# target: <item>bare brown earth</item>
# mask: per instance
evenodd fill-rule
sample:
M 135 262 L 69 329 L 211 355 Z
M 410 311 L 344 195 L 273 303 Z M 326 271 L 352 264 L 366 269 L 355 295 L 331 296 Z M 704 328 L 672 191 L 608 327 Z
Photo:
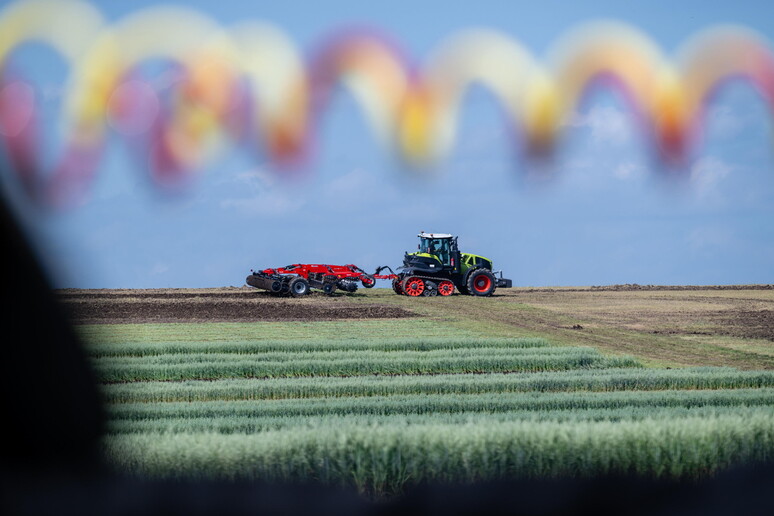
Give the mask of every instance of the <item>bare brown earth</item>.
M 484 336 L 543 336 L 558 344 L 592 346 L 609 353 L 634 355 L 648 365 L 669 366 L 726 365 L 747 369 L 774 369 L 774 288 L 770 285 L 718 286 L 668 286 L 614 285 L 603 287 L 542 288 L 499 289 L 491 299 L 457 295 L 446 298 L 413 298 L 395 295 L 391 289 L 361 289 L 353 294 L 340 294 L 330 297 L 317 293 L 301 298 L 278 297 L 247 287 L 207 289 L 97 290 L 62 290 L 58 292 L 75 321 L 82 324 L 120 323 L 294 321 L 416 318 L 418 331 L 425 325 L 441 325 Z
M 300 299 L 274 296 L 254 289 L 225 288 L 195 290 L 181 289 L 123 290 L 61 290 L 59 296 L 73 320 L 83 324 L 150 323 L 179 322 L 228 322 L 357 319 L 390 318 L 411 317 L 413 313 L 402 308 L 376 304 L 354 305 L 344 296 L 329 297 L 317 292 Z

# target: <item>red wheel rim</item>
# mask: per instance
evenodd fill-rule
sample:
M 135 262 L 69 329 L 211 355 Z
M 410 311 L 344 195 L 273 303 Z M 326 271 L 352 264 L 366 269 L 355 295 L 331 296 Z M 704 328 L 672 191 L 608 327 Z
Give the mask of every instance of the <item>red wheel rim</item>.
M 421 295 L 424 291 L 425 287 L 424 282 L 421 278 L 411 277 L 405 281 L 403 288 L 404 292 L 408 295 L 414 297 Z
M 451 281 L 445 280 L 440 283 L 438 287 L 438 291 L 440 295 L 444 296 L 448 296 L 452 294 L 454 289 L 454 285 Z
M 475 278 L 473 283 L 474 289 L 478 292 L 486 292 L 491 288 L 492 282 L 491 278 L 484 274 L 482 274 Z

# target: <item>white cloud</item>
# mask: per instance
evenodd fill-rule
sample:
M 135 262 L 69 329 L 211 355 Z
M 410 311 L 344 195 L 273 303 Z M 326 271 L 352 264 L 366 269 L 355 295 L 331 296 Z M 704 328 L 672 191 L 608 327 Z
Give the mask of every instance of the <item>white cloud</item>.
M 156 275 L 161 275 L 165 273 L 169 270 L 169 268 L 168 264 L 160 262 L 156 262 L 151 269 L 150 274 L 155 276 Z
M 374 209 L 391 205 L 400 201 L 396 187 L 391 182 L 386 180 L 382 177 L 378 177 L 376 173 L 357 168 L 350 172 L 334 179 L 323 186 L 321 198 L 329 207 L 338 211 L 348 211 L 366 208 Z M 329 200 L 335 200 L 332 204 Z
M 690 172 L 690 181 L 699 199 L 706 199 L 713 196 L 716 200 L 722 200 L 719 186 L 724 179 L 734 169 L 731 165 L 716 157 L 711 156 L 707 156 L 696 161 L 692 166 Z
M 692 247 L 697 249 L 725 247 L 731 244 L 733 240 L 733 231 L 726 227 L 706 226 L 694 229 L 688 236 L 688 242 Z
M 226 210 L 235 210 L 245 215 L 276 216 L 285 215 L 298 211 L 307 203 L 307 193 L 304 189 L 287 187 L 281 185 L 273 174 L 260 168 L 257 168 L 231 175 L 225 175 L 218 179 L 216 184 L 223 185 L 237 185 L 243 196 L 222 199 L 219 204 L 220 208 Z
M 621 180 L 632 180 L 643 176 L 646 171 L 644 166 L 640 163 L 632 161 L 621 162 L 613 168 L 613 176 Z
M 254 191 L 260 191 L 272 187 L 277 184 L 277 179 L 274 174 L 262 168 L 256 168 L 235 174 L 221 174 L 213 183 L 218 185 L 231 184 L 236 184 L 243 185 Z
M 714 105 L 708 108 L 705 118 L 704 127 L 706 128 L 708 137 L 717 137 L 723 139 L 729 139 L 735 137 L 744 128 L 745 122 L 744 118 L 736 113 L 729 105 Z
M 592 153 L 584 152 L 579 155 L 568 158 L 561 165 L 561 175 L 566 183 L 575 187 L 581 187 L 592 190 L 597 190 L 615 184 L 619 181 L 631 183 L 641 183 L 648 174 L 648 166 L 638 156 L 632 157 L 630 153 L 614 152 L 610 154 Z
M 267 191 L 253 197 L 226 199 L 220 202 L 220 208 L 227 210 L 236 210 L 245 215 L 252 215 L 273 216 L 286 215 L 300 210 L 306 203 L 305 195 L 295 195 L 291 192 L 275 191 Z
M 568 127 L 589 129 L 592 143 L 604 145 L 618 145 L 626 143 L 632 140 L 634 119 L 628 112 L 613 106 L 597 106 L 592 107 L 586 114 L 574 112 L 564 124 Z
M 356 199 L 361 197 L 363 193 L 376 187 L 376 181 L 372 174 L 367 173 L 361 169 L 356 169 L 329 182 L 324 188 L 325 194 L 336 197 L 343 197 Z

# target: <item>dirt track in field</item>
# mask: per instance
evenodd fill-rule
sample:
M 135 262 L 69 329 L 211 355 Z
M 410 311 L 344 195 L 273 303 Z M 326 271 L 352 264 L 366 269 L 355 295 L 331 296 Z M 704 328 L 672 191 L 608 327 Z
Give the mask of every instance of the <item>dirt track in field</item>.
M 536 309 L 547 310 L 557 315 L 566 316 L 578 323 L 555 324 L 555 327 L 580 330 L 595 328 L 614 328 L 660 335 L 705 336 L 726 336 L 743 339 L 763 339 L 774 342 L 774 291 L 770 285 L 707 287 L 648 287 L 615 285 L 610 287 L 539 289 L 515 289 L 503 292 L 503 299 L 513 302 L 517 301 Z
M 690 287 L 663 287 L 631 285 L 619 285 L 610 287 L 562 288 L 519 288 L 498 290 L 492 301 L 469 302 L 465 299 L 449 300 L 448 307 L 482 324 L 486 322 L 492 330 L 504 335 L 542 336 L 564 345 L 589 345 L 605 351 L 634 355 L 649 364 L 671 366 L 723 365 L 749 369 L 774 369 L 774 291 L 770 285 Z
M 402 308 L 374 303 L 352 304 L 343 296 L 326 296 L 319 293 L 313 293 L 303 298 L 277 297 L 254 289 L 236 288 L 225 288 L 214 290 L 163 289 L 141 290 L 64 290 L 59 292 L 59 297 L 73 321 L 83 324 L 143 323 L 196 322 L 302 321 L 352 319 L 370 319 L 411 317 L 416 314 Z
M 533 288 L 531 287 L 518 289 L 522 292 L 620 292 L 645 291 L 724 291 L 755 290 L 774 290 L 774 285 L 708 285 L 702 286 L 680 285 L 651 285 L 629 284 L 618 284 L 614 285 L 583 287 L 576 287 Z

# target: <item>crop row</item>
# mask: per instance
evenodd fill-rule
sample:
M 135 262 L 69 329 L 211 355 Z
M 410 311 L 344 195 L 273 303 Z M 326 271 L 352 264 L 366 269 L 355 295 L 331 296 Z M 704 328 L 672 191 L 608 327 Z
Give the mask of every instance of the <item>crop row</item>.
M 358 351 L 419 351 L 492 348 L 518 349 L 523 348 L 541 348 L 549 346 L 546 340 L 538 338 L 450 338 L 425 337 L 417 339 L 364 339 L 355 341 L 336 339 L 247 341 L 227 342 L 181 342 L 93 343 L 87 346 L 87 353 L 93 357 L 122 356 L 144 356 L 199 353 L 219 353 L 242 354 L 341 351 L 351 352 Z
M 344 351 L 340 350 L 333 351 L 269 352 L 250 354 L 210 353 L 183 353 L 167 355 L 156 355 L 144 357 L 132 356 L 107 357 L 92 359 L 93 363 L 103 367 L 145 365 L 211 364 L 223 364 L 247 361 L 260 362 L 301 361 L 333 361 L 347 359 L 368 362 L 377 362 L 385 359 L 398 358 L 408 360 L 414 360 L 440 358 L 466 358 L 470 357 L 485 358 L 529 357 L 585 357 L 591 359 L 603 358 L 596 349 L 585 347 L 552 347 L 550 348 L 521 348 L 511 349 L 497 348 L 459 349 L 420 351 L 406 351 L 392 352 L 365 350 Z
M 216 432 L 225 434 L 238 433 L 248 434 L 283 429 L 360 426 L 358 427 L 402 427 L 422 425 L 461 425 L 512 422 L 566 422 L 601 421 L 610 422 L 650 420 L 670 420 L 689 417 L 703 417 L 708 418 L 733 415 L 745 417 L 757 413 L 774 415 L 774 406 L 711 406 L 632 406 L 613 408 L 599 408 L 580 410 L 555 410 L 551 411 L 521 410 L 502 412 L 464 412 L 417 414 L 369 414 L 280 416 L 230 415 L 193 418 L 189 417 L 169 417 L 149 419 L 110 419 L 107 423 L 107 433 L 114 434 L 145 433 L 153 434 L 168 433 Z
M 632 407 L 760 406 L 771 405 L 774 398 L 774 389 L 757 389 L 715 390 L 705 391 L 691 390 L 603 392 L 574 392 L 542 393 L 528 392 L 508 393 L 376 396 L 367 398 L 323 398 L 256 401 L 214 401 L 202 402 L 130 403 L 109 406 L 109 416 L 114 419 L 199 418 L 234 416 L 272 416 L 276 417 L 356 414 L 365 415 L 454 413 L 459 412 L 500 412 L 520 410 L 546 411 L 553 410 L 581 410 Z
M 114 324 L 80 325 L 77 329 L 85 342 L 106 344 L 179 342 L 188 344 L 194 334 L 197 341 L 206 342 L 261 341 L 274 340 L 325 340 L 357 342 L 367 339 L 387 339 L 401 337 L 408 339 L 416 338 L 417 328 L 421 326 L 423 338 L 432 337 L 454 338 L 465 337 L 477 337 L 480 333 L 459 328 L 444 321 L 415 317 L 398 319 L 373 319 L 347 320 L 346 325 L 338 321 L 261 321 L 240 323 L 234 322 L 134 324 Z
M 697 478 L 738 462 L 770 460 L 774 444 L 774 413 L 754 413 L 746 415 L 614 422 L 513 422 L 459 425 L 380 426 L 364 427 L 354 424 L 313 428 L 290 428 L 253 434 L 188 433 L 172 434 L 129 434 L 108 436 L 104 441 L 107 457 L 124 472 L 155 477 L 210 477 L 292 481 L 315 479 L 331 484 L 353 484 L 363 489 L 374 489 L 382 492 L 400 490 L 407 482 L 440 481 L 463 482 L 517 477 L 537 477 L 600 475 L 615 473 L 634 473 L 649 477 Z
M 488 374 L 447 374 L 423 376 L 371 376 L 312 378 L 305 377 L 260 379 L 244 378 L 208 381 L 156 382 L 121 383 L 104 385 L 103 392 L 107 400 L 112 403 L 143 402 L 280 399 L 349 396 L 377 396 L 419 394 L 462 394 L 537 391 L 609 391 L 632 390 L 705 389 L 725 389 L 774 387 L 774 371 L 742 371 L 726 368 L 654 369 L 627 368 L 623 369 L 601 369 L 511 374 L 492 373 Z
M 98 378 L 103 382 L 117 382 L 159 380 L 206 380 L 224 378 L 258 378 L 316 376 L 354 376 L 380 374 L 385 375 L 504 372 L 531 372 L 585 368 L 638 367 L 639 363 L 630 357 L 604 358 L 595 352 L 566 356 L 539 355 L 479 357 L 475 356 L 457 357 L 432 356 L 407 358 L 385 354 L 370 360 L 354 359 L 349 357 L 338 360 L 291 360 L 273 361 L 237 360 L 226 363 L 210 362 L 187 364 L 147 364 L 143 363 L 121 364 L 98 361 L 93 365 Z

